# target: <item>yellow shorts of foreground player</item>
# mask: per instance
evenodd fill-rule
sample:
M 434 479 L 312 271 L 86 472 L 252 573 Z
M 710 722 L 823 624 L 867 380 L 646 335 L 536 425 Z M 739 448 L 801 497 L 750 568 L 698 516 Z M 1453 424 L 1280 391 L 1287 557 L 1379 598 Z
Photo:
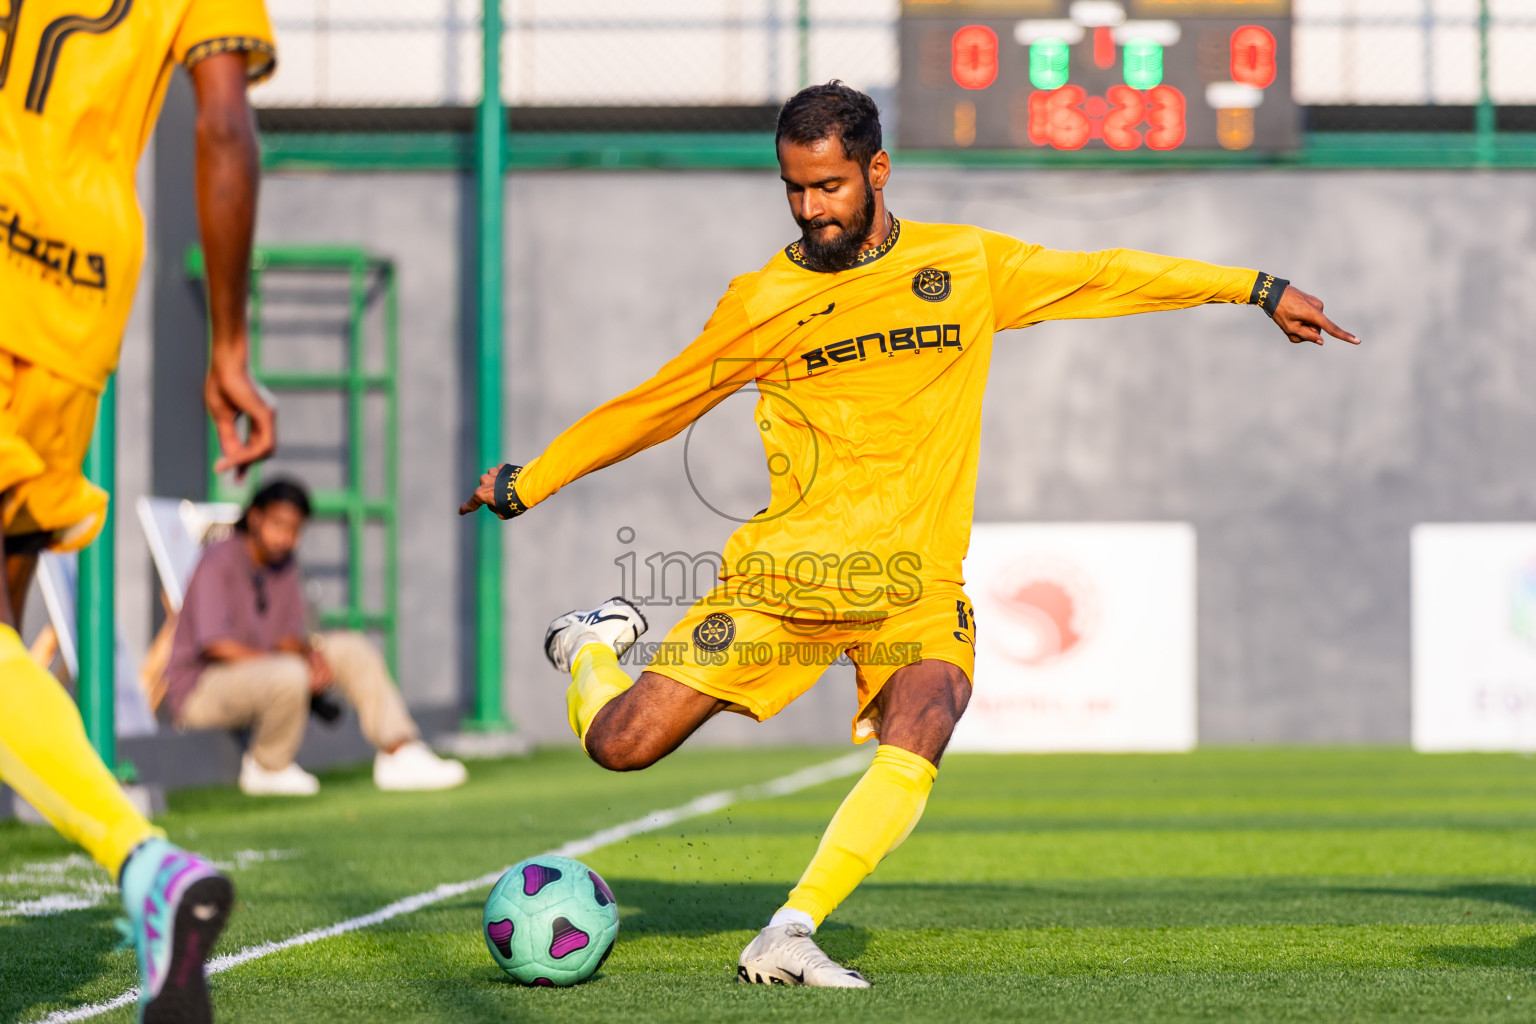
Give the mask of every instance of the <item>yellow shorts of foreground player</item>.
M 723 581 L 696 603 L 659 644 L 637 644 L 637 653 L 649 657 L 649 670 L 733 705 L 731 709 L 763 721 L 775 715 L 804 693 L 845 653 L 856 669 L 859 709 L 853 721 L 853 740 L 860 743 L 879 733 L 878 710 L 869 706 L 892 675 L 902 667 L 927 659 L 950 662 L 972 678 L 974 666 L 974 617 L 968 596 L 956 585 L 926 585 L 907 602 L 888 599 L 860 607 L 841 591 L 825 588 L 797 592 L 786 600 L 776 600 L 760 578 L 739 577 Z
M 91 543 L 104 523 L 109 496 L 84 478 L 81 467 L 95 426 L 99 396 L 93 391 L 0 349 L 0 492 L 7 495 L 0 511 L 6 536 L 40 532 L 53 534 L 49 546 L 57 550 L 77 550 Z

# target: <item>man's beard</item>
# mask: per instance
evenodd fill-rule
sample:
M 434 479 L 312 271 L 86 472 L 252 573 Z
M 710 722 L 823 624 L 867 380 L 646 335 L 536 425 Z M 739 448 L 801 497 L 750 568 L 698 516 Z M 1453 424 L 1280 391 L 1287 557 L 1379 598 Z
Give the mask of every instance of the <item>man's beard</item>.
M 830 218 L 820 218 L 808 221 L 796 216 L 797 224 L 803 229 L 800 244 L 801 257 L 810 268 L 819 272 L 835 272 L 845 270 L 854 265 L 862 247 L 869 236 L 875 213 L 875 195 L 866 175 L 864 179 L 864 200 L 859 210 L 850 223 L 844 225 Z M 813 237 L 813 231 L 828 225 L 838 225 L 843 229 L 825 241 L 820 241 Z

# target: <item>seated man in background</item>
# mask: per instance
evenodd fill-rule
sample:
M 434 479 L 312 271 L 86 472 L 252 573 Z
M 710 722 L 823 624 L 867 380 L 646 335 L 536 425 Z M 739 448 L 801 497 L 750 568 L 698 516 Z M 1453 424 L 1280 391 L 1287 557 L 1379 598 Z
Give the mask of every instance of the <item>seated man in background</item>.
M 185 729 L 251 729 L 250 745 L 242 760 L 239 786 L 251 795 L 312 795 L 318 791 L 319 781 L 293 761 L 302 742 L 313 695 L 335 686 L 357 710 L 363 735 L 375 748 L 374 781 L 381 790 L 428 790 L 452 788 L 466 780 L 462 763 L 437 757 L 422 741 L 380 654 L 360 632 L 336 631 L 310 636 L 305 627 L 305 609 L 295 552 L 311 510 L 308 494 L 300 484 L 279 478 L 257 491 L 230 538 L 207 547 L 191 579 L 176 629 L 167 675 L 167 696 L 175 726 Z

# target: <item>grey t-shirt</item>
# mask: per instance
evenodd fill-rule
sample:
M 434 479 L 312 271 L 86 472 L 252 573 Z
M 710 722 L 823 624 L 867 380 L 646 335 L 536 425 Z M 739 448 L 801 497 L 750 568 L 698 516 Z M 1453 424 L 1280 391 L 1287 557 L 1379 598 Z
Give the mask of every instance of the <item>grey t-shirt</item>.
M 259 567 L 251 553 L 247 536 L 238 532 L 231 538 L 207 547 L 199 561 L 185 595 L 167 669 L 167 698 L 173 718 L 196 685 L 199 675 L 212 663 L 203 653 L 214 641 L 231 640 L 261 651 L 274 651 L 279 639 L 305 636 L 305 610 L 299 571 L 294 558 L 279 568 Z

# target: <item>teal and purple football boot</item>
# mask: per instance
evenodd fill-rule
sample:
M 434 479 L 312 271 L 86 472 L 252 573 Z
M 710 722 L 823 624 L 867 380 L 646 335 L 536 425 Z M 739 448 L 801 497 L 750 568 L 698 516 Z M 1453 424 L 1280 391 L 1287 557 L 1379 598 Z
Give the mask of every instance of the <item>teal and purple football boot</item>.
M 233 884 L 209 862 L 163 839 L 155 838 L 140 845 L 130 856 L 121 874 L 121 894 L 128 918 L 117 923 L 137 953 L 139 968 L 139 1020 L 145 1024 L 209 1024 L 213 1019 L 204 973 L 205 963 L 228 918 L 233 902 Z

